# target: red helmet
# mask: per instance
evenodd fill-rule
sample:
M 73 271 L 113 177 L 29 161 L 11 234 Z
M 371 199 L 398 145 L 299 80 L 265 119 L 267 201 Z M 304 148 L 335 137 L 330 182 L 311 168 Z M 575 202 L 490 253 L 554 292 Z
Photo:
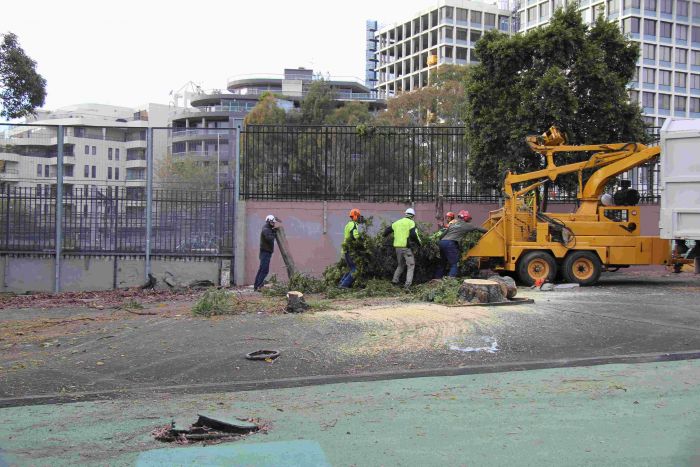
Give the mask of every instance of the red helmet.
M 361 215 L 360 209 L 354 208 L 349 212 L 349 217 L 352 218 L 353 221 L 357 222 Z
M 455 214 L 454 213 L 450 211 L 445 214 L 445 217 L 450 220 L 453 220 L 455 218 Z
M 457 216 L 466 222 L 469 222 L 472 218 L 469 212 L 465 210 L 460 210 Z

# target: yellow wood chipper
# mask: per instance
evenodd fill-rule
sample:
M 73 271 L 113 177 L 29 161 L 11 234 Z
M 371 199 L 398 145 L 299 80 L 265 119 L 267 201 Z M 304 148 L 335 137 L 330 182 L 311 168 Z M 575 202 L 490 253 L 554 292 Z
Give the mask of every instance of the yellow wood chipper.
M 546 161 L 546 168 L 525 174 L 506 173 L 503 189 L 505 199 L 503 207 L 490 213 L 483 225 L 488 231 L 468 253 L 467 257 L 478 257 L 483 267 L 487 265 L 497 270 L 514 272 L 523 284 L 530 285 L 540 282 L 553 282 L 558 275 L 565 281 L 589 286 L 597 282 L 602 271 L 637 265 L 663 265 L 680 264 L 683 260 L 674 257 L 670 241 L 654 236 L 642 236 L 638 192 L 625 186 L 612 196 L 602 196 L 606 186 L 614 177 L 653 160 L 660 154 L 660 147 L 635 143 L 624 143 L 589 145 L 567 145 L 565 136 L 555 127 L 541 135 L 526 137 L 527 144 Z M 534 194 L 548 181 L 555 181 L 564 174 L 578 174 L 578 207 L 571 213 L 540 213 Z M 593 154 L 586 161 L 557 166 L 554 160 L 558 153 L 586 152 Z M 583 173 L 594 170 L 584 184 Z

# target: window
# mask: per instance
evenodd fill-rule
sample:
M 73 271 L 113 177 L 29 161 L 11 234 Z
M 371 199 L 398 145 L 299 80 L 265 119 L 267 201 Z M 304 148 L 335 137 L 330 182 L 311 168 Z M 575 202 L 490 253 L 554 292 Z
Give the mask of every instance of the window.
M 644 35 L 653 36 L 657 35 L 656 34 L 656 22 L 655 20 L 645 19 L 644 22 Z
M 494 27 L 495 27 L 496 23 L 496 15 L 492 13 L 485 13 L 484 16 L 484 20 L 485 26 Z
M 74 175 L 74 166 L 72 165 L 68 165 L 64 166 L 64 176 L 69 177 L 73 177 Z
M 690 77 L 690 87 L 693 89 L 700 89 L 700 75 L 696 74 L 691 74 Z
M 90 147 L 89 145 L 85 145 L 84 150 L 85 155 L 89 155 L 90 153 Z
M 666 86 L 670 86 L 671 84 L 671 72 L 666 70 L 659 70 L 659 85 Z
M 540 19 L 548 19 L 549 17 L 549 3 L 543 3 L 539 5 Z
M 611 14 L 617 13 L 619 12 L 618 1 L 619 0 L 608 0 L 607 3 L 608 9 L 608 13 Z
M 661 37 L 670 39 L 672 36 L 672 23 L 666 22 L 660 22 L 659 35 Z
M 444 38 L 450 40 L 450 42 L 453 38 L 453 28 L 449 27 L 450 28 L 444 28 L 443 30 L 443 34 Z
M 527 18 L 528 24 L 537 20 L 537 7 L 532 7 L 527 9 Z
M 97 154 L 96 147 L 97 146 L 92 146 L 92 155 L 96 155 Z
M 640 8 L 640 0 L 624 0 L 623 4 L 623 8 L 626 9 L 631 9 L 629 8 L 638 9 Z
M 42 192 L 42 186 L 41 184 L 37 184 L 36 187 L 36 194 L 37 196 L 41 196 Z
M 642 98 L 643 100 L 643 107 L 652 108 L 654 107 L 654 100 L 655 94 L 650 92 L 643 92 Z
M 652 44 L 644 44 L 643 47 L 643 58 L 646 59 L 651 60 L 655 60 L 656 46 Z
M 700 51 L 691 51 L 691 64 L 694 66 L 700 66 Z
M 692 7 L 692 17 L 695 18 L 700 18 L 700 3 L 697 3 L 693 2 Z
M 654 84 L 655 82 L 655 69 L 647 68 L 643 69 L 644 83 Z
M 673 0 L 660 0 L 660 7 L 661 13 L 666 14 L 672 14 L 673 12 Z
M 467 55 L 468 49 L 460 47 L 457 47 L 456 54 L 456 59 L 459 60 L 467 60 Z
M 85 165 L 84 168 L 84 177 L 87 178 L 89 177 L 90 171 L 90 167 L 89 165 Z
M 40 177 L 42 176 L 42 164 L 38 164 L 37 167 L 37 176 Z
M 472 10 L 471 13 L 471 22 L 474 23 L 481 24 L 482 20 L 482 14 L 480 11 L 476 11 Z
M 119 168 L 117 167 L 115 167 L 114 172 L 114 176 L 115 180 L 119 180 Z
M 599 16 L 604 15 L 604 4 L 597 4 L 599 5 L 595 5 L 592 7 L 592 11 L 591 22 L 595 22 Z
M 690 112 L 696 113 L 700 113 L 700 98 L 695 98 L 691 97 L 690 100 Z
M 689 6 L 689 2 L 686 0 L 677 0 L 676 4 L 677 12 L 677 16 L 686 17 L 688 16 Z
M 639 100 L 639 91 L 634 90 L 630 90 L 629 93 L 630 102 L 638 104 Z
M 679 24 L 678 24 L 676 26 L 676 39 L 678 40 L 687 41 L 688 35 L 688 26 Z
M 659 46 L 659 60 L 663 62 L 671 62 L 672 48 L 667 46 Z
M 670 110 L 670 96 L 671 95 L 659 93 L 661 94 L 658 94 L 658 107 L 659 109 Z
M 467 41 L 468 36 L 467 33 L 468 32 L 466 29 L 462 29 L 458 28 L 457 31 L 457 37 L 456 37 L 458 41 Z
M 119 148 L 116 148 L 115 151 L 115 160 L 118 161 L 120 160 L 120 152 Z
M 453 8 L 451 7 L 443 7 L 441 10 L 443 18 L 448 19 L 452 19 L 453 17 Z
M 471 43 L 476 43 L 481 37 L 481 31 L 475 30 L 471 30 L 470 33 L 470 39 Z
M 675 86 L 678 87 L 685 88 L 687 84 L 687 74 L 682 72 L 676 72 L 675 75 Z
M 461 21 L 466 22 L 468 21 L 468 10 L 460 8 L 457 8 L 457 21 Z
M 633 76 L 632 81 L 637 82 L 639 81 L 639 72 L 640 68 L 639 67 L 635 67 L 635 70 Z
M 691 38 L 692 42 L 700 42 L 700 27 L 694 26 L 692 27 Z
M 675 96 L 674 106 L 674 110 L 678 112 L 685 112 L 686 108 L 686 97 L 684 96 Z
M 635 17 L 631 17 L 623 20 L 623 33 L 629 33 L 638 34 L 640 31 L 640 19 Z
M 676 63 L 679 64 L 686 64 L 687 62 L 687 50 L 685 49 L 681 49 L 677 48 L 676 51 Z
M 107 173 L 107 177 L 110 181 L 112 178 L 112 167 L 108 167 Z
M 44 177 L 49 177 L 50 169 L 49 165 L 45 165 L 44 168 Z
M 644 5 L 645 10 L 654 11 L 656 11 L 656 0 L 645 0 L 644 3 L 645 7 Z
M 96 178 L 97 174 L 96 176 L 96 166 L 92 166 L 91 171 L 92 173 L 91 174 L 93 179 Z
M 108 160 L 110 160 L 111 161 L 113 157 L 113 150 L 112 148 L 108 148 Z

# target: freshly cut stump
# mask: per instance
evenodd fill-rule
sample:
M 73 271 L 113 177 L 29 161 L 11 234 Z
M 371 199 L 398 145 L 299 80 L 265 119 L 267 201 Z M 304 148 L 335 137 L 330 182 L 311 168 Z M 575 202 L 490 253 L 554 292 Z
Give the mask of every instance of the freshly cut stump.
M 303 293 L 296 291 L 289 291 L 286 296 L 288 301 L 286 309 L 287 313 L 299 313 L 304 311 L 309 308 L 309 305 L 305 302 Z
M 475 279 L 466 279 L 461 286 L 458 293 L 461 298 L 471 303 L 489 303 L 502 302 L 506 301 L 506 296 L 503 291 L 499 282 L 491 280 Z
M 517 294 L 517 286 L 513 278 L 507 276 L 493 275 L 487 278 L 487 280 L 495 281 L 499 283 L 505 296 L 509 299 L 514 298 Z

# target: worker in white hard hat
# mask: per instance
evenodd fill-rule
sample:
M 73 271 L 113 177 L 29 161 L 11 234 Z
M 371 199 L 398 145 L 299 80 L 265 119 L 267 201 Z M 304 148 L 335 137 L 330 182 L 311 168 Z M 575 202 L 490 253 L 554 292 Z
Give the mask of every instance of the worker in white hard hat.
M 260 263 L 254 284 L 254 290 L 259 291 L 262 286 L 269 271 L 269 266 L 272 255 L 274 251 L 274 245 L 276 237 L 276 224 L 277 218 L 271 214 L 266 217 L 261 233 L 260 240 L 260 248 L 259 257 Z
M 421 241 L 416 229 L 416 225 L 414 221 L 415 211 L 412 207 L 405 210 L 405 217 L 395 222 L 384 231 L 384 235 L 387 236 L 393 233 L 394 237 L 393 245 L 395 249 L 398 264 L 393 276 L 392 283 L 398 285 L 402 274 L 405 268 L 407 268 L 406 277 L 404 288 L 409 289 L 412 283 L 415 267 L 415 257 L 413 252 L 410 247 L 411 242 L 420 245 Z

